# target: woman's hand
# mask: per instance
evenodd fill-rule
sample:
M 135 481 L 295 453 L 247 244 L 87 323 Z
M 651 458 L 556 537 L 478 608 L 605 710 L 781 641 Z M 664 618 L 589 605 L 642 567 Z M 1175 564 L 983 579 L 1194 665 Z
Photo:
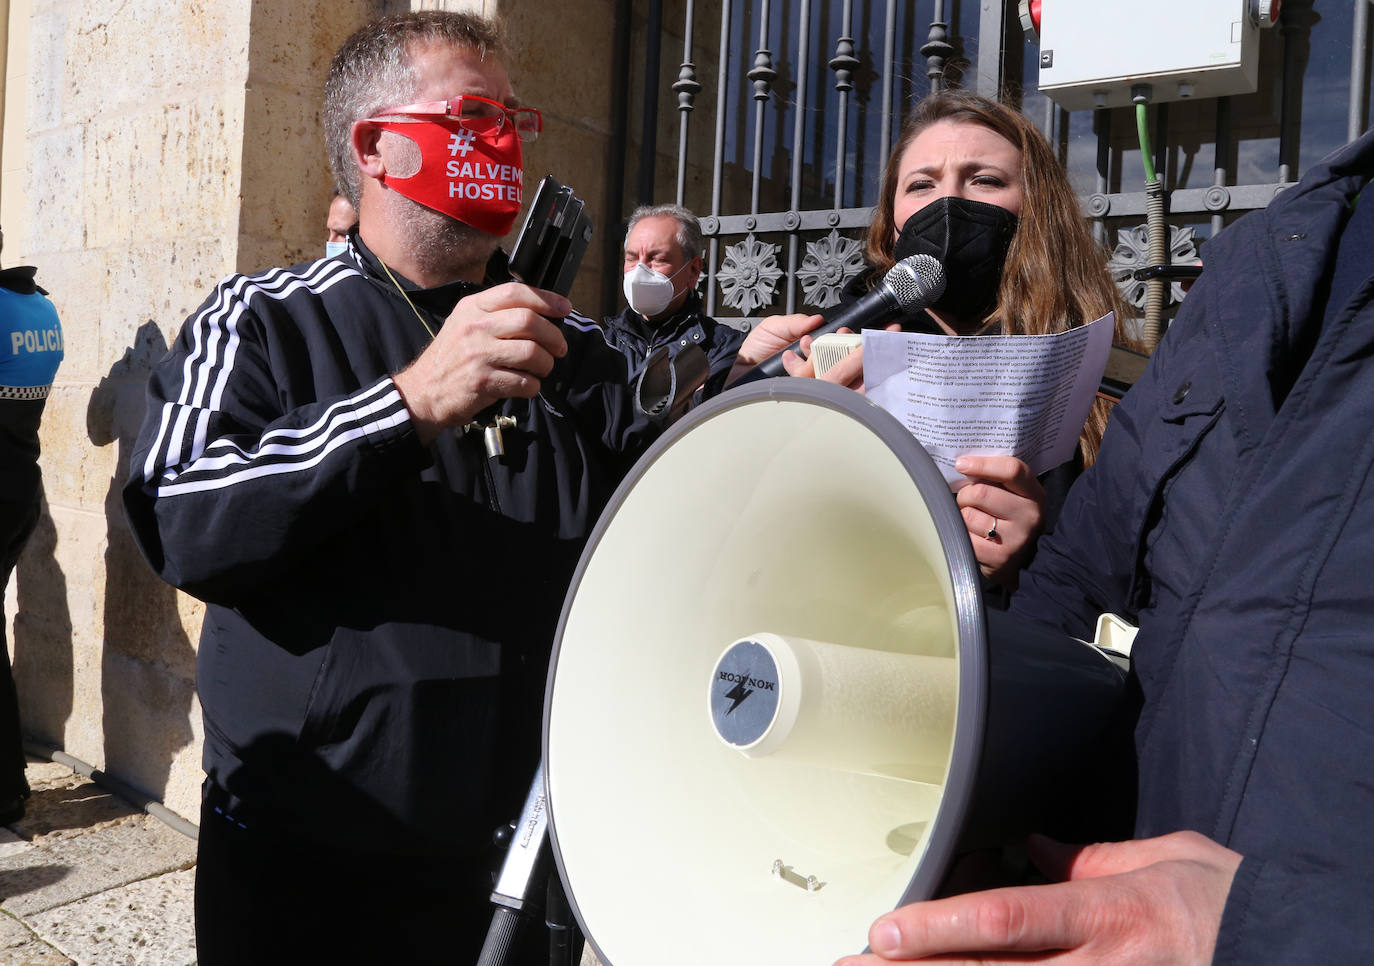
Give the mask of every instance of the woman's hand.
M 866 390 L 863 378 L 863 357 L 862 348 L 857 348 L 831 366 L 823 375 L 816 377 L 811 356 L 812 336 L 803 336 L 800 341 L 801 355 L 789 352 L 784 354 L 783 363 L 788 375 L 798 377 L 819 378 L 851 389 L 862 394 Z M 901 324 L 893 322 L 885 326 L 886 331 L 901 331 Z M 852 334 L 853 330 L 847 327 L 841 327 L 835 331 L 839 334 Z
M 801 356 L 793 352 L 786 352 L 783 356 L 783 365 L 789 376 L 809 378 L 816 378 L 849 388 L 860 393 L 864 392 L 862 353 L 862 349 L 856 349 L 830 367 L 825 373 L 817 378 L 811 354 L 812 337 L 804 335 L 801 340 Z M 837 332 L 848 333 L 852 331 L 843 327 Z
M 1046 496 L 1043 488 L 1024 462 L 1012 456 L 963 456 L 956 460 L 955 469 L 973 481 L 957 491 L 956 500 L 969 533 L 981 572 L 990 579 L 1012 590 L 1018 585 L 1020 570 L 1043 525 L 1043 512 Z

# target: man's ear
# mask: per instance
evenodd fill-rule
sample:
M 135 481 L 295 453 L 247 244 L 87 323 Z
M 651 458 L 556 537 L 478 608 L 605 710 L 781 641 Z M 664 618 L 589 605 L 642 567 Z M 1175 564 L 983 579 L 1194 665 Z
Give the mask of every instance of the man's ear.
M 702 255 L 694 256 L 688 267 L 687 271 L 690 277 L 689 288 L 695 288 L 697 285 L 704 270 L 704 261 Z
M 351 138 L 356 162 L 362 174 L 372 178 L 379 178 L 385 174 L 385 163 L 380 152 L 380 143 L 382 128 L 365 119 L 353 123 L 351 130 Z

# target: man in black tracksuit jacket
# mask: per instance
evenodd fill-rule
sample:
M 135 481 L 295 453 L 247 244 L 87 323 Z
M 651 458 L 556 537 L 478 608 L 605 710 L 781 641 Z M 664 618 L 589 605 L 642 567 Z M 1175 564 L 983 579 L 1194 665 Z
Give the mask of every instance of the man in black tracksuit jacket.
M 626 362 L 591 321 L 571 314 L 566 298 L 512 282 L 498 244 L 518 213 L 519 141 L 537 134 L 538 115 L 516 104 L 494 25 L 473 15 L 427 11 L 382 19 L 359 30 L 336 54 L 326 87 L 326 128 L 334 174 L 360 212 L 344 254 L 291 268 L 227 277 L 207 298 L 150 378 L 147 411 L 124 496 L 127 513 L 145 557 L 163 578 L 206 602 L 197 668 L 207 774 L 198 847 L 196 925 L 201 966 L 250 962 L 474 962 L 491 917 L 492 832 L 516 816 L 536 769 L 547 659 L 564 595 L 585 540 L 618 480 L 655 430 L 631 406 Z M 740 349 L 745 365 L 802 334 L 780 329 Z
M 629 406 L 625 362 L 591 321 L 572 316 L 566 298 L 508 282 L 498 234 L 468 227 L 393 190 L 392 171 L 414 166 L 406 142 L 363 120 L 388 108 L 472 95 L 483 112 L 515 102 L 488 23 L 469 16 L 428 12 L 366 28 L 336 56 L 327 96 L 332 151 L 350 150 L 341 182 L 353 187 L 361 218 L 344 255 L 286 269 L 228 277 L 209 295 L 150 379 L 148 408 L 125 494 L 128 516 L 147 559 L 164 579 L 207 602 L 198 657 L 206 781 L 197 882 L 197 932 L 201 964 L 259 961 L 398 962 L 472 962 L 489 922 L 493 829 L 515 818 L 536 767 L 547 657 L 564 593 L 585 538 L 617 481 L 651 431 Z M 365 57 L 387 42 L 398 48 L 413 70 L 402 89 L 379 87 Z M 490 456 L 483 442 L 499 431 L 505 455 Z
M 226 279 L 189 322 L 150 382 L 149 414 L 136 451 L 127 505 L 139 542 L 162 577 L 208 603 L 197 663 L 209 805 L 253 829 L 259 824 L 334 846 L 483 863 L 496 825 L 513 818 L 536 765 L 542 686 L 563 591 L 586 536 L 635 446 L 621 362 L 592 323 L 570 318 L 558 326 L 569 345 L 534 399 L 504 399 L 495 410 L 516 420 L 503 430 L 505 457 L 488 458 L 481 433 L 447 429 L 425 447 L 391 376 L 424 350 L 428 335 L 360 237 L 352 234 L 348 254 L 295 268 Z M 416 306 L 436 328 L 475 284 L 457 282 L 409 293 Z M 497 252 L 490 269 L 498 278 L 505 261 Z

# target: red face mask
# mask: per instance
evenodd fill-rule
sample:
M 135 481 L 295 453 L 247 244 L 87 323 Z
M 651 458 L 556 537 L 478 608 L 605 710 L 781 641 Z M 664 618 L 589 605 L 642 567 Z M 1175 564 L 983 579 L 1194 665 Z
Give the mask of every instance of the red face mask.
M 518 216 L 522 199 L 522 138 L 515 122 L 505 114 L 460 118 L 423 110 L 433 105 L 413 105 L 370 119 L 376 125 L 412 140 L 420 150 L 421 162 L 418 172 L 407 178 L 383 176 L 382 182 L 407 198 L 489 234 L 501 236 L 509 232 Z

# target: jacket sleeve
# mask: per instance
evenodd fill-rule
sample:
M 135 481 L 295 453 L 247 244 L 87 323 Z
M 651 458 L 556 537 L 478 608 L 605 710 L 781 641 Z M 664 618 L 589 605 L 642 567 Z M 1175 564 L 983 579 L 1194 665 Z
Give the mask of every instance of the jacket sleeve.
M 284 577 L 357 510 L 359 501 L 377 499 L 405 468 L 422 466 L 429 458 L 415 436 L 405 405 L 389 376 L 344 395 L 287 408 L 289 375 L 275 370 L 261 321 L 240 294 L 242 277 L 227 279 L 185 324 L 175 345 L 150 376 L 144 421 L 133 454 L 123 502 L 137 542 L 153 569 L 168 582 L 207 601 L 233 605 L 242 590 Z
M 710 373 L 704 388 L 703 398 L 708 399 L 720 394 L 725 389 L 725 381 L 732 369 L 747 333 L 724 323 L 717 322 L 712 336 L 712 343 L 708 352 L 708 358 Z
M 1261 858 L 1246 856 L 1236 873 L 1222 918 L 1213 961 L 1216 966 L 1241 966 L 1258 962 L 1283 966 L 1302 964 L 1358 963 L 1367 961 L 1374 931 L 1369 922 L 1369 910 L 1374 907 L 1374 875 L 1332 871 L 1298 871 Z
M 1134 621 L 1132 593 L 1138 563 L 1137 554 L 1155 483 L 1147 466 L 1159 462 L 1159 454 L 1151 451 L 1159 440 L 1150 438 L 1151 428 L 1157 426 L 1165 386 L 1170 385 L 1169 365 L 1179 339 L 1164 339 L 1140 379 L 1113 410 L 1096 462 L 1073 482 L 1053 530 L 1040 539 L 1032 563 L 1021 576 L 1018 590 L 1011 598 L 1011 612 L 1090 641 L 1099 615 L 1114 612 Z
M 616 463 L 623 462 L 625 470 L 659 433 L 659 429 L 635 404 L 630 368 L 627 358 L 612 345 L 603 331 L 589 320 L 578 316 L 571 316 L 563 323 L 570 351 L 558 364 L 554 376 L 559 382 L 559 391 L 572 407 L 584 434 L 600 441 Z

